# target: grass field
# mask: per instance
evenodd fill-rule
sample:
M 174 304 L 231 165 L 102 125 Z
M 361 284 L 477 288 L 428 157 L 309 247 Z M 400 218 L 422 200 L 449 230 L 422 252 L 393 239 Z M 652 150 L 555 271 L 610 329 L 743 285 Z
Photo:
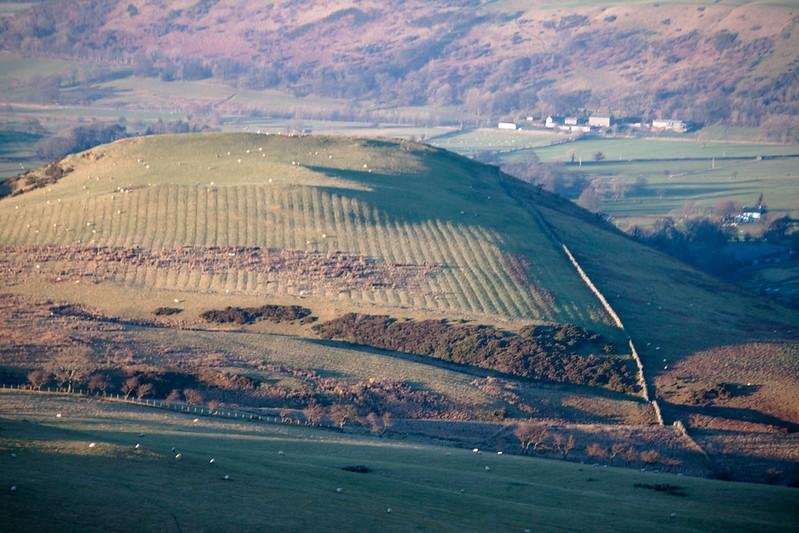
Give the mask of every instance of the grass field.
M 84 530 L 158 529 L 163 531 L 252 528 L 334 530 L 372 530 L 505 531 L 578 529 L 595 531 L 686 530 L 739 530 L 782 531 L 797 520 L 793 489 L 704 480 L 495 454 L 488 450 L 476 455 L 470 451 L 317 430 L 255 424 L 238 424 L 203 418 L 193 424 L 191 416 L 55 396 L 2 392 L 0 407 L 0 512 L 4 526 L 18 532 L 59 528 L 65 523 Z M 670 484 L 685 495 L 677 496 L 635 485 Z M 366 465 L 372 472 L 362 474 L 342 471 L 346 465 Z M 173 446 L 182 454 L 178 461 L 170 451 Z M 729 512 L 738 506 L 747 512 Z
M 722 142 L 704 142 L 696 140 L 645 138 L 596 138 L 534 149 L 536 154 L 542 162 L 567 162 L 571 160 L 571 155 L 575 154 L 575 160 L 587 162 L 593 161 L 594 154 L 602 151 L 607 161 L 623 161 L 633 159 L 657 159 L 747 157 L 792 154 L 799 154 L 799 146 L 794 145 Z
M 762 192 L 773 216 L 799 216 L 799 177 L 796 159 L 726 160 L 712 158 L 799 154 L 799 145 L 783 145 L 728 142 L 706 142 L 685 140 L 627 139 L 605 139 L 587 140 L 499 155 L 502 163 L 519 163 L 530 160 L 533 156 L 549 162 L 569 162 L 573 152 L 577 162 L 582 158 L 584 164 L 564 166 L 565 170 L 580 174 L 598 185 L 601 193 L 600 210 L 615 217 L 619 226 L 627 227 L 634 224 L 648 225 L 665 216 L 682 217 L 684 205 L 691 203 L 695 212 L 711 214 L 713 205 L 721 200 L 732 200 L 743 205 L 752 205 Z M 599 164 L 591 164 L 594 154 L 599 151 L 604 154 L 606 160 Z M 687 161 L 682 158 L 708 158 L 700 161 Z M 663 161 L 643 161 L 638 159 L 663 159 Z M 621 196 L 613 190 L 626 190 Z M 758 228 L 741 228 L 752 232 Z
M 548 131 L 513 131 L 485 128 L 487 129 L 468 130 L 462 133 L 448 135 L 439 139 L 433 139 L 430 144 L 464 155 L 470 156 L 480 152 L 502 152 L 544 147 L 549 146 L 553 141 L 564 140 L 567 136 Z

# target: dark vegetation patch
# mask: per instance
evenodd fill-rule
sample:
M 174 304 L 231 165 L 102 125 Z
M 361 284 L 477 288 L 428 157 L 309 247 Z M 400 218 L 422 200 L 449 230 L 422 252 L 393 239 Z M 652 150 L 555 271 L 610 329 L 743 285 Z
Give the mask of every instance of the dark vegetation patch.
M 159 307 L 154 310 L 154 314 L 157 316 L 169 316 L 181 313 L 183 310 L 182 308 L 170 307 Z
M 359 473 L 368 473 L 372 471 L 368 466 L 362 465 L 348 465 L 343 467 L 342 466 L 342 470 L 350 472 Z
M 642 488 L 651 490 L 675 496 L 687 496 L 687 494 L 684 489 L 684 488 L 676 485 L 665 483 L 657 483 L 653 484 L 641 483 L 635 483 L 634 486 L 636 488 Z
M 4 181 L 0 187 L 0 198 L 7 196 L 15 196 L 56 183 L 60 179 L 74 170 L 71 166 L 63 166 L 58 162 L 52 162 L 42 168 L 28 171 L 12 177 Z
M 240 307 L 229 307 L 219 310 L 209 310 L 204 312 L 200 315 L 205 321 L 221 324 L 231 323 L 240 324 L 250 324 L 262 320 L 266 320 L 277 323 L 294 321 L 309 318 L 311 313 L 310 309 L 295 305 L 276 305 L 270 304 L 265 306 L 244 308 Z
M 33 270 L 35 264 L 30 261 L 31 254 L 37 258 L 37 274 L 63 278 L 90 277 L 97 279 L 113 279 L 125 268 L 132 266 L 149 266 L 159 268 L 200 268 L 207 273 L 220 273 L 235 269 L 275 276 L 291 285 L 303 283 L 309 293 L 330 289 L 341 290 L 418 287 L 427 278 L 441 271 L 442 265 L 386 263 L 370 257 L 339 252 L 324 253 L 316 251 L 232 246 L 187 247 L 164 250 L 149 250 L 139 247 L 25 245 L 0 247 L 0 272 L 6 275 L 16 276 Z
M 383 315 L 365 315 L 350 313 L 331 321 L 314 326 L 314 330 L 324 338 L 339 339 L 380 348 L 428 356 L 448 361 L 491 369 L 520 376 L 551 381 L 603 387 L 631 393 L 636 389 L 634 373 L 630 362 L 613 357 L 604 357 L 596 355 L 605 345 L 600 336 L 573 325 L 541 326 L 527 327 L 515 334 L 489 326 L 457 324 L 434 320 L 415 321 L 409 320 L 402 321 Z

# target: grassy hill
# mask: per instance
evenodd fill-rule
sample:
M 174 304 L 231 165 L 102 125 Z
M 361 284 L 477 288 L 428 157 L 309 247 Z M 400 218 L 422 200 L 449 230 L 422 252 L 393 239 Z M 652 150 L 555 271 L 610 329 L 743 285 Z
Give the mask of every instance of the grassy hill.
M 16 531 L 37 531 L 69 526 L 89 530 L 175 530 L 256 528 L 334 530 L 389 530 L 432 529 L 446 531 L 589 529 L 593 531 L 686 530 L 737 530 L 782 531 L 797 519 L 793 489 L 707 480 L 502 455 L 486 449 L 480 454 L 413 441 L 393 442 L 368 436 L 302 428 L 199 418 L 127 405 L 3 391 L 0 406 L 0 516 L 5 526 Z M 342 467 L 364 465 L 371 471 L 353 474 Z M 747 509 L 743 512 L 730 512 L 731 506 Z
M 114 65 L 128 64 L 137 75 L 180 81 L 215 79 L 246 89 L 283 89 L 298 94 L 366 101 L 365 111 L 390 101 L 393 107 L 426 105 L 434 116 L 462 119 L 450 108 L 457 106 L 471 118 L 511 114 L 571 113 L 583 109 L 628 115 L 666 115 L 708 123 L 722 122 L 743 126 L 763 126 L 777 138 L 792 130 L 784 116 L 797 113 L 788 87 L 795 87 L 797 35 L 791 2 L 567 2 L 505 0 L 485 3 L 403 1 L 400 7 L 375 1 L 361 2 L 357 7 L 346 1 L 299 7 L 291 1 L 241 6 L 225 2 L 181 1 L 165 9 L 159 2 L 148 0 L 105 2 L 86 0 L 69 5 L 48 1 L 7 17 L 0 28 L 0 47 L 28 55 L 58 56 Z M 41 90 L 42 83 L 30 85 L 27 97 Z M 129 83 L 118 87 L 119 91 L 132 88 Z
M 328 279 L 299 278 L 287 273 L 265 279 L 239 268 L 212 274 L 161 267 L 144 267 L 115 273 L 117 280 L 136 286 L 296 297 L 305 296 L 369 307 L 425 310 L 454 316 L 493 316 L 510 319 L 574 322 L 588 327 L 608 322 L 594 298 L 570 272 L 567 260 L 554 248 L 532 218 L 505 195 L 493 170 L 474 166 L 463 159 L 417 145 L 402 145 L 391 142 L 310 137 L 301 139 L 279 136 L 210 134 L 125 140 L 63 161 L 62 166 L 75 168 L 56 184 L 1 202 L 2 244 L 134 247 L 170 250 L 184 246 L 263 247 L 303 251 L 309 259 L 337 252 L 377 259 L 380 285 L 356 291 Z M 408 284 L 388 283 L 389 268 L 404 269 Z M 524 266 L 508 269 L 521 259 Z
M 782 337 L 798 320 L 795 313 L 761 302 L 631 241 L 571 204 L 451 153 L 412 143 L 341 138 L 235 134 L 194 134 L 128 139 L 71 156 L 59 163 L 64 176 L 43 187 L 0 200 L 0 244 L 23 250 L 50 266 L 70 261 L 74 267 L 60 278 L 47 268 L 31 281 L 57 284 L 81 279 L 108 281 L 136 290 L 143 288 L 244 297 L 252 296 L 304 303 L 327 317 L 348 310 L 415 316 L 480 319 L 498 323 L 567 322 L 613 336 L 616 328 L 560 249 L 559 240 L 568 244 L 631 327 L 635 340 L 661 346 L 672 356 L 760 335 L 767 329 Z M 128 260 L 85 253 L 97 247 L 150 253 L 145 259 Z M 672 333 L 696 321 L 713 330 L 703 341 Z M 251 256 L 254 247 L 281 251 L 264 258 Z M 187 255 L 184 246 L 198 250 Z M 354 268 L 360 277 L 347 276 Z

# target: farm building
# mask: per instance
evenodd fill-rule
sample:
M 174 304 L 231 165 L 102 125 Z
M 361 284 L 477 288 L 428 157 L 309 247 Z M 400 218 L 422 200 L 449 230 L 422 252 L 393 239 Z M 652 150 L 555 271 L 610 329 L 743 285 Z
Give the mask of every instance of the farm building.
M 518 127 L 515 123 L 511 122 L 500 122 L 499 121 L 498 126 L 499 129 L 514 130 L 518 129 Z
M 668 131 L 672 131 L 681 133 L 687 131 L 687 126 L 685 122 L 681 120 L 663 119 L 656 119 L 652 121 L 651 130 Z
M 738 223 L 746 224 L 759 222 L 766 211 L 766 208 L 761 205 L 753 207 L 746 207 L 742 208 L 741 213 L 735 216 L 734 220 Z
M 545 127 L 552 129 L 556 128 L 561 125 L 563 121 L 562 117 L 552 116 L 551 115 L 546 118 L 545 123 Z
M 612 118 L 609 116 L 591 116 L 588 120 L 588 126 L 596 128 L 607 128 L 611 126 Z
M 564 125 L 569 126 L 574 126 L 578 125 L 578 118 L 576 117 L 566 117 L 564 120 Z

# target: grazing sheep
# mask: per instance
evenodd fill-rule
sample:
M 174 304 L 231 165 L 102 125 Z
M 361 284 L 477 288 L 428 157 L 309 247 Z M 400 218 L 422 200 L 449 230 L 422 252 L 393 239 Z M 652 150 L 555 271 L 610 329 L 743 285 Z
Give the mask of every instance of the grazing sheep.
M 171 450 L 172 453 L 176 453 L 176 448 L 174 447 L 172 447 Z
M 339 487 L 337 489 L 336 487 L 336 492 L 339 493 L 343 492 L 343 489 Z
M 11 491 L 14 492 L 18 489 L 17 488 L 16 485 L 12 485 L 10 488 Z
M 492 469 L 488 466 L 485 466 L 485 471 L 489 471 Z
M 226 474 L 223 477 L 223 479 L 227 481 L 230 480 L 230 476 Z
M 390 507 L 386 509 L 386 511 L 387 513 L 391 513 L 392 511 L 392 510 Z
M 177 453 L 175 456 L 176 461 L 177 460 L 180 460 L 182 458 L 182 454 L 181 453 Z
M 89 444 L 89 448 L 94 448 L 96 447 L 96 443 L 93 442 Z
M 471 451 L 476 454 L 479 453 L 479 448 L 475 448 Z
M 193 419 L 194 424 L 195 423 L 198 423 L 199 422 L 199 418 L 197 418 Z
M 140 449 L 141 446 L 140 443 L 136 443 L 135 445 L 135 449 Z
M 279 452 L 278 450 L 278 455 L 285 455 L 284 451 L 280 450 Z
M 497 454 L 498 455 L 503 455 L 503 452 L 502 451 L 498 451 Z
M 211 458 L 209 462 L 209 464 L 213 464 L 215 463 L 215 459 L 213 458 Z

